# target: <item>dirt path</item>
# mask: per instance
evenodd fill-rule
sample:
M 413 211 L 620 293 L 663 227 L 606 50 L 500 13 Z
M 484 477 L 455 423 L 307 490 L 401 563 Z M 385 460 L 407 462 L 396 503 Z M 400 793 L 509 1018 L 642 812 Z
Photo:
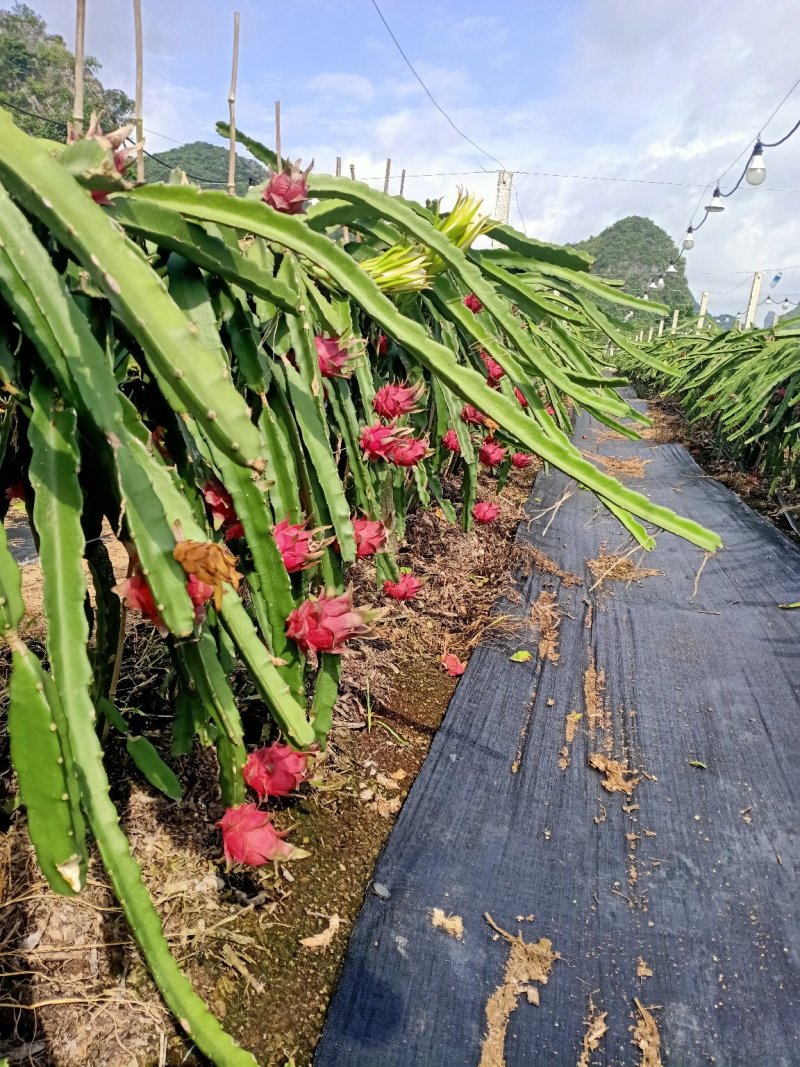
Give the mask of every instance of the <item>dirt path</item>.
M 515 646 L 531 658 L 512 663 L 508 650 L 478 647 L 375 871 L 382 896 L 369 895 L 353 934 L 346 963 L 315 1061 L 317 1067 L 409 1067 L 420 1063 L 520 1067 L 534 1063 L 644 1065 L 761 1062 L 787 1066 L 800 1062 L 798 1011 L 800 903 L 796 890 L 800 851 L 796 830 L 800 753 L 800 612 L 781 611 L 778 604 L 800 600 L 800 550 L 696 465 L 684 448 L 655 437 L 633 444 L 581 419 L 575 433 L 581 450 L 623 461 L 639 459 L 632 485 L 719 531 L 727 548 L 704 563 L 704 553 L 665 533 L 650 556 L 634 550 L 619 526 L 591 497 L 557 473 L 538 477 L 518 539 L 552 561 L 520 586 L 522 604 L 504 603 L 502 610 L 527 619 L 544 590 L 554 595 L 560 617 L 557 661 L 537 654 L 541 635 L 533 624 Z M 435 907 L 461 920 L 462 936 L 451 936 L 431 919 Z M 563 574 L 583 576 L 583 585 L 565 582 Z

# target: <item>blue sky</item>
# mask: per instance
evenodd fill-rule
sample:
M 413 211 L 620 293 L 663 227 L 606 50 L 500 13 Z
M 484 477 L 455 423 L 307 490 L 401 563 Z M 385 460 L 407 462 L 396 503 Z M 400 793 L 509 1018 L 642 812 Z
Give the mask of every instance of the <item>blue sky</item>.
M 796 44 L 797 0 L 772 0 L 768 19 L 753 20 L 753 0 L 674 0 L 667 8 L 634 0 L 578 0 L 482 3 L 381 0 L 382 11 L 429 88 L 460 128 L 516 173 L 511 221 L 544 240 L 578 240 L 629 214 L 646 214 L 678 238 L 703 192 L 748 143 L 800 73 Z M 142 0 L 145 35 L 145 120 L 150 151 L 163 150 L 185 140 L 215 139 L 214 120 L 226 117 L 233 10 L 241 12 L 241 45 L 237 124 L 258 139 L 273 143 L 275 98 L 282 100 L 283 149 L 330 172 L 338 154 L 359 176 L 381 186 L 386 157 L 410 175 L 470 173 L 408 178 L 406 188 L 412 197 L 452 196 L 460 183 L 494 201 L 496 164 L 457 136 L 429 101 L 393 45 L 369 0 L 291 4 L 272 0 Z M 707 222 L 687 263 L 694 293 L 710 289 L 712 311 L 737 311 L 746 302 L 748 269 L 800 266 L 800 132 L 793 141 L 766 155 L 768 182 L 757 191 L 743 186 L 724 213 Z M 87 49 L 100 58 L 104 83 L 133 91 L 132 6 L 128 0 L 88 0 Z M 70 44 L 74 30 L 73 0 L 28 0 Z M 800 116 L 800 88 L 764 133 L 767 139 L 779 138 Z M 686 183 L 679 185 L 579 180 L 544 176 L 541 172 Z M 786 271 L 776 292 L 800 301 L 800 268 Z

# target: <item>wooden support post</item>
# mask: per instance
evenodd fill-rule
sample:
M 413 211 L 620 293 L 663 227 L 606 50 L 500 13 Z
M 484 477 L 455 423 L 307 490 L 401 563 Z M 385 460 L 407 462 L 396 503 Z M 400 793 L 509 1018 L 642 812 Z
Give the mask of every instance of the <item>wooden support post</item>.
M 679 309 L 676 308 L 673 313 L 670 333 L 674 334 L 677 332 L 677 328 L 679 317 Z
M 281 108 L 280 99 L 275 102 L 275 139 L 277 163 L 277 174 L 282 170 L 282 155 L 281 132 Z
M 403 169 L 401 175 L 399 193 L 398 195 L 401 197 L 404 195 L 404 188 L 406 173 L 407 170 Z
M 654 327 L 650 326 L 647 339 L 649 344 L 652 340 L 654 331 Z
M 240 17 L 238 12 L 234 12 L 234 23 L 232 71 L 229 95 L 229 121 L 230 127 L 229 150 L 229 159 L 227 189 L 228 195 L 234 196 L 236 191 L 235 182 L 236 147 L 235 124 L 235 103 L 238 68 L 239 28 Z
M 74 95 L 72 125 L 73 131 L 76 136 L 80 136 L 83 131 L 84 103 L 84 40 L 85 34 L 86 0 L 77 0 L 76 5 L 75 63 L 74 68 Z
M 756 314 L 763 276 L 763 272 L 757 271 L 754 275 L 744 323 L 744 329 L 752 328 L 755 324 Z
M 663 318 L 659 320 L 658 333 L 658 337 L 663 336 L 664 324 L 665 320 Z
M 136 77 L 135 86 L 135 114 L 137 149 L 136 163 L 137 177 L 137 182 L 145 182 L 143 143 L 144 139 L 143 122 L 143 43 L 141 5 L 141 0 L 133 0 L 134 16 L 135 46 Z
M 356 180 L 355 169 L 355 168 L 354 164 L 350 164 L 350 176 L 352 180 Z
M 704 291 L 701 296 L 699 315 L 696 330 L 697 333 L 701 332 L 704 327 L 705 319 L 708 305 L 709 291 Z
M 384 181 L 384 185 L 383 189 L 384 193 L 388 193 L 389 189 L 389 185 L 391 173 L 391 159 L 387 157 L 386 164 Z
M 341 165 L 342 163 L 340 155 L 336 157 L 335 176 L 337 177 L 341 177 Z

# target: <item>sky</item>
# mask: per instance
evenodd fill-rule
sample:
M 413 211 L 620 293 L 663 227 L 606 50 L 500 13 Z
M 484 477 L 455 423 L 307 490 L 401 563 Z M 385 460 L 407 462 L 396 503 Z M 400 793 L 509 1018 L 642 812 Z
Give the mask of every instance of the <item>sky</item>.
M 767 18 L 757 14 L 752 0 L 674 0 L 667 6 L 632 0 L 496 0 L 491 5 L 473 0 L 378 0 L 385 17 L 423 81 L 453 121 L 483 152 L 458 135 L 429 99 L 394 45 L 370 0 L 303 0 L 142 0 L 145 50 L 144 124 L 150 152 L 201 139 L 221 144 L 213 125 L 227 115 L 234 10 L 242 16 L 236 125 L 257 139 L 274 145 L 274 101 L 281 99 L 283 152 L 332 174 L 337 156 L 360 178 L 382 188 L 387 156 L 392 159 L 393 191 L 406 168 L 405 194 L 416 199 L 443 196 L 447 207 L 460 185 L 482 196 L 493 211 L 499 164 L 515 173 L 510 222 L 538 239 L 556 242 L 580 241 L 626 215 L 647 215 L 679 241 L 693 216 L 697 223 L 719 177 L 725 192 L 738 178 L 755 136 L 777 141 L 800 117 L 800 85 L 767 126 L 766 121 L 800 75 L 798 0 L 771 0 Z M 800 131 L 784 145 L 764 152 L 768 180 L 756 190 L 744 183 L 721 214 L 710 217 L 687 256 L 687 277 L 695 296 L 708 289 L 710 313 L 744 311 L 754 270 L 765 269 L 763 295 L 800 302 Z M 130 0 L 87 0 L 87 50 L 102 62 L 102 83 L 134 93 L 133 28 Z M 75 17 L 73 0 L 27 0 L 72 47 Z M 766 287 L 780 268 L 784 276 L 772 291 Z

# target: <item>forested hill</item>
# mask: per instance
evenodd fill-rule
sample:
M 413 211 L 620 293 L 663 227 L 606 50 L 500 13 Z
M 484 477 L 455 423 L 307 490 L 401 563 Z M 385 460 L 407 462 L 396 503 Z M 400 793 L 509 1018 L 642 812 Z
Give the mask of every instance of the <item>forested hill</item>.
M 651 279 L 656 279 L 677 256 L 677 249 L 668 234 L 651 220 L 641 216 L 629 216 L 614 223 L 600 233 L 574 245 L 575 249 L 587 252 L 595 258 L 591 272 L 607 278 L 624 279 L 626 292 L 639 296 L 644 294 Z M 691 311 L 696 303 L 686 280 L 683 260 L 676 261 L 676 273 L 664 274 L 665 286 L 663 290 L 650 292 L 651 297 L 673 308 L 679 308 L 683 311 Z
M 167 181 L 171 168 L 180 167 L 195 183 L 216 188 L 225 188 L 228 175 L 228 149 L 201 141 L 196 141 L 162 152 L 155 153 L 157 160 L 147 156 L 145 163 L 145 177 L 147 181 Z M 237 154 L 236 161 L 236 187 L 238 195 L 243 195 L 250 185 L 257 185 L 266 179 L 267 171 L 260 163 Z

